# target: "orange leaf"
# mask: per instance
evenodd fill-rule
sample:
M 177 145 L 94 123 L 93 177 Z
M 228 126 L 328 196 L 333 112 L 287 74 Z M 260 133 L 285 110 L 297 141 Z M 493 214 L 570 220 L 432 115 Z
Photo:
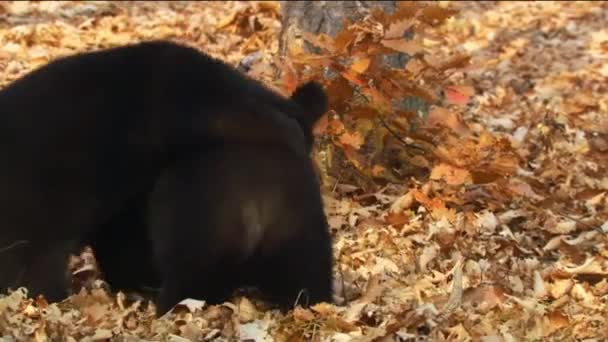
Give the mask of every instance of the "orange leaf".
M 461 120 L 459 115 L 441 107 L 433 107 L 429 112 L 427 120 L 427 125 L 431 126 L 442 126 L 447 127 L 459 135 L 464 136 L 468 134 L 468 128 L 465 123 Z
M 443 163 L 441 163 L 433 168 L 431 172 L 430 179 L 435 180 L 441 180 L 445 181 L 448 185 L 457 185 L 468 184 L 472 183 L 472 177 L 469 171 Z
M 377 86 L 379 90 L 387 96 L 393 98 L 401 98 L 404 94 L 403 90 L 393 80 L 387 77 L 385 78 L 379 78 L 378 81 Z
M 356 37 L 356 33 L 348 29 L 344 29 L 337 34 L 334 39 L 334 51 L 337 53 L 348 53 L 348 49 L 354 41 Z
M 280 15 L 280 6 L 278 2 L 274 1 L 261 1 L 257 3 L 259 10 L 261 13 L 266 12 L 268 12 L 275 15 Z
M 405 19 L 392 23 L 384 33 L 384 39 L 399 39 L 403 38 L 406 31 L 410 29 L 414 25 L 414 21 L 410 19 Z
M 463 302 L 472 303 L 477 306 L 483 302 L 487 307 L 491 308 L 503 303 L 507 300 L 504 289 L 498 286 L 491 286 L 487 285 L 489 286 L 484 286 L 472 288 L 467 289 L 464 293 L 463 298 Z
M 328 118 L 328 122 L 327 129 L 329 134 L 332 134 L 337 135 L 342 134 L 345 130 L 344 124 L 339 120 L 335 119 L 331 118 L 333 119 Z
M 358 86 L 366 86 L 366 82 L 358 78 L 358 75 L 355 75 L 350 69 L 348 70 L 340 73 L 345 79 L 353 83 Z
M 470 86 L 459 86 L 455 85 L 453 86 L 449 86 L 444 89 L 446 97 L 446 99 L 449 104 L 462 105 L 466 105 L 469 101 L 471 96 L 475 94 L 474 88 Z
M 428 54 L 423 57 L 425 62 L 430 66 L 435 69 L 439 71 L 444 71 L 448 69 L 458 69 L 466 67 L 470 65 L 471 56 L 462 55 L 457 55 L 451 58 L 446 61 L 444 61 L 433 55 Z
M 370 58 L 361 58 L 356 61 L 351 65 L 350 69 L 355 72 L 359 74 L 364 73 L 368 68 L 370 66 L 371 60 Z
M 420 13 L 421 9 L 419 3 L 415 1 L 397 1 L 397 9 L 390 18 L 390 19 L 395 21 L 404 19 L 405 18 L 411 18 L 416 16 Z
M 376 108 L 381 111 L 389 111 L 391 108 L 391 101 L 387 98 L 380 92 L 376 89 L 371 87 L 366 87 L 361 89 L 362 93 L 369 98 L 371 107 Z
M 389 212 L 384 219 L 385 223 L 390 225 L 397 226 L 402 226 L 405 224 L 409 223 L 410 219 L 409 216 L 403 213 L 397 213 Z
M 364 158 L 359 154 L 353 148 L 349 146 L 343 146 L 342 150 L 348 161 L 358 170 L 364 171 L 364 162 L 365 158 Z
M 218 24 L 217 23 L 217 28 L 221 29 L 233 23 L 235 20 L 238 13 L 237 11 L 233 11 L 228 15 L 220 20 Z
M 387 171 L 385 167 L 376 164 L 376 165 L 373 166 L 371 172 L 374 177 L 379 177 L 381 176 Z
M 307 309 L 303 309 L 302 307 L 298 306 L 293 311 L 293 318 L 298 322 L 306 322 L 311 321 L 315 319 L 314 313 Z
M 437 57 L 431 54 L 427 54 L 423 56 L 423 59 L 427 64 L 428 65 L 435 69 L 440 70 L 442 70 L 441 66 L 442 66 L 441 60 Z
M 334 39 L 330 36 L 323 33 L 315 36 L 315 35 L 309 32 L 302 32 L 302 37 L 307 41 L 313 45 L 320 48 L 324 49 L 332 53 L 335 51 L 335 43 Z
M 426 7 L 422 10 L 422 14 L 420 20 L 430 25 L 438 25 L 444 22 L 448 18 L 459 12 L 456 10 L 444 8 L 435 5 L 431 5 Z
M 553 312 L 547 314 L 546 316 L 548 321 L 549 327 L 552 331 L 556 331 L 563 328 L 568 326 L 570 323 L 568 316 L 557 311 L 553 311 Z
M 426 65 L 418 59 L 410 59 L 406 65 L 405 70 L 409 72 L 414 76 L 418 76 L 422 70 L 423 71 L 426 67 Z
M 351 132 L 345 132 L 340 135 L 340 136 L 338 140 L 341 145 L 345 146 L 349 146 L 357 150 L 360 149 L 361 145 L 365 142 L 362 136 L 357 132 L 349 133 Z
M 423 51 L 423 46 L 419 43 L 414 41 L 403 39 L 381 39 L 381 44 L 396 51 L 408 54 L 409 55 L 413 55 L 422 51 Z
M 462 55 L 456 55 L 446 61 L 442 63 L 441 68 L 445 70 L 450 69 L 458 69 L 466 67 L 470 65 L 471 57 L 472 56 Z
M 426 208 L 431 209 L 437 209 L 445 207 L 444 202 L 437 198 L 433 199 L 430 198 L 420 190 L 415 190 L 414 192 L 413 190 L 414 197 L 416 201 L 424 205 Z
M 282 71 L 282 76 L 283 89 L 289 94 L 296 90 L 298 84 L 299 84 L 298 80 L 298 76 L 291 65 L 287 62 L 281 65 Z
M 454 221 L 456 217 L 456 213 L 454 209 L 450 209 L 446 207 L 444 201 L 440 200 L 442 199 L 434 198 L 432 199 L 419 190 L 413 191 L 414 199 L 421 204 L 428 210 L 430 210 L 433 216 L 438 219 L 445 218 L 450 221 Z

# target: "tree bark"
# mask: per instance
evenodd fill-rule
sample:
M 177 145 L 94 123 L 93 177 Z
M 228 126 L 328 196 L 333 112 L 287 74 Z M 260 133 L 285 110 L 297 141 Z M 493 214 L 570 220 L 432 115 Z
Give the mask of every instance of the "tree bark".
M 355 21 L 364 17 L 374 7 L 380 7 L 385 11 L 391 13 L 396 9 L 396 1 L 281 1 L 282 21 L 282 29 L 280 37 L 280 53 L 284 56 L 289 46 L 289 42 L 293 42 L 300 38 L 302 31 L 309 32 L 315 34 L 324 33 L 334 37 L 341 30 L 344 19 Z M 405 54 L 396 54 L 396 56 L 391 56 L 390 64 L 405 64 L 407 59 Z M 311 52 L 314 52 L 313 47 L 305 43 L 305 47 Z

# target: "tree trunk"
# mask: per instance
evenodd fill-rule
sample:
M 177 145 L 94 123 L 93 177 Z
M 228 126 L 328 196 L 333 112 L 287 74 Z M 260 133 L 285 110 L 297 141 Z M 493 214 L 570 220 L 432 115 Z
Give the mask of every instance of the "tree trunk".
M 301 32 L 304 31 L 315 34 L 324 33 L 334 37 L 341 30 L 344 19 L 355 21 L 364 17 L 372 7 L 379 7 L 388 13 L 393 12 L 396 8 L 396 1 L 281 1 L 282 19 L 282 29 L 280 37 L 280 53 L 284 56 L 288 50 L 289 42 L 293 42 L 301 36 Z M 389 62 L 393 65 L 403 65 L 407 60 L 406 54 L 394 54 Z M 313 52 L 311 45 L 305 44 L 305 46 L 311 52 Z

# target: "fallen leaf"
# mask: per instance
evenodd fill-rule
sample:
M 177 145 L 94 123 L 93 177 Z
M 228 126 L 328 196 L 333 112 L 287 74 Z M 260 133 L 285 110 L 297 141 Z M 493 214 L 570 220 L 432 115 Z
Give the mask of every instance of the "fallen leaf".
M 467 86 L 449 86 L 444 89 L 446 95 L 447 103 L 452 104 L 463 106 L 467 104 L 470 100 L 470 97 L 474 95 L 475 91 L 473 87 Z
M 418 42 L 404 39 L 384 39 L 380 41 L 382 45 L 389 48 L 399 52 L 405 53 L 409 55 L 414 55 L 423 51 L 424 47 Z
M 449 128 L 456 133 L 463 137 L 468 135 L 469 129 L 457 113 L 441 107 L 435 106 L 430 111 L 426 123 L 430 127 L 437 126 L 441 126 Z
M 405 34 L 409 29 L 413 27 L 415 21 L 411 19 L 404 19 L 406 20 L 401 20 L 391 23 L 384 33 L 384 39 L 390 40 L 393 39 L 403 39 Z
M 361 58 L 357 60 L 350 66 L 350 69 L 359 74 L 361 74 L 365 72 L 368 68 L 370 66 L 371 60 L 370 58 Z
M 356 150 L 360 149 L 364 142 L 364 140 L 362 136 L 357 132 L 344 132 L 339 136 L 338 141 L 341 145 L 345 146 L 349 146 L 355 149 Z
M 468 184 L 472 183 L 472 176 L 467 170 L 449 165 L 444 163 L 442 163 L 435 166 L 431 171 L 430 179 L 435 180 L 441 180 L 445 181 L 448 185 L 457 185 Z

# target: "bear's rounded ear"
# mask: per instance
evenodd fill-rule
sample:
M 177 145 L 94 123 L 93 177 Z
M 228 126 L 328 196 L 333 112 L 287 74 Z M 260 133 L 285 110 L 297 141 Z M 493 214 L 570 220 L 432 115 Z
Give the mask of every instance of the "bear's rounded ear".
M 298 87 L 291 96 L 291 99 L 297 103 L 305 112 L 303 117 L 298 117 L 297 120 L 306 127 L 312 127 L 328 109 L 328 97 L 322 86 L 318 82 L 310 81 Z

